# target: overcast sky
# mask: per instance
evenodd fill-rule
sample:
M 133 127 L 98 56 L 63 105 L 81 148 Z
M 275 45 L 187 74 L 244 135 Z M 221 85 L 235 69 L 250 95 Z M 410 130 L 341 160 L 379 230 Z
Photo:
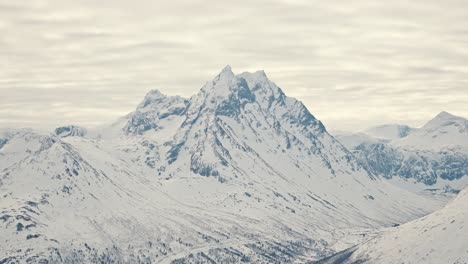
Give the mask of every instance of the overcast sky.
M 208 80 L 212 78 L 228 63 L 236 73 L 261 69 L 289 95 L 302 100 L 313 114 L 332 130 L 358 130 L 374 125 L 396 122 L 419 126 L 442 110 L 468 117 L 468 0 L 386 1 L 365 0 L 355 1 L 271 0 L 209 1 L 187 0 L 156 1 L 34 0 L 22 1 L 0 0 L 0 126 L 54 127 L 60 124 L 75 124 L 90 126 L 111 121 L 133 110 L 149 89 L 156 89 L 171 95 L 191 96 Z

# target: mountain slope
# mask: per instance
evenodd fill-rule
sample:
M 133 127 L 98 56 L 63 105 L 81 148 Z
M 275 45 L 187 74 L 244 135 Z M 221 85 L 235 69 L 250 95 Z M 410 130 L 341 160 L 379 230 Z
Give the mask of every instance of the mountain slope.
M 56 128 L 54 132 L 56 136 L 63 137 L 76 136 L 83 137 L 87 134 L 87 130 L 81 127 L 76 126 L 72 125 L 68 125 L 70 126 L 65 126 Z
M 166 96 L 151 90 L 135 111 L 108 126 L 84 134 L 72 133 L 65 137 L 27 132 L 8 134 L 0 150 L 0 212 L 1 262 L 29 261 L 76 262 L 202 262 L 275 262 L 279 263 L 317 259 L 349 246 L 371 235 L 368 231 L 409 221 L 436 209 L 440 204 L 395 187 L 366 170 L 352 154 L 329 134 L 321 122 L 314 117 L 301 102 L 289 97 L 262 72 L 235 74 L 227 67 L 190 99 Z
M 446 112 L 441 112 L 421 128 L 416 130 L 407 137 L 393 142 L 393 145 L 422 150 L 447 149 L 463 149 L 463 151 L 468 152 L 468 120 L 462 117 L 456 116 Z M 432 144 L 428 144 L 429 141 Z
M 468 184 L 466 177 L 468 173 L 468 120 L 464 118 L 455 116 L 443 111 L 422 127 L 411 131 L 407 136 L 391 140 L 365 137 L 360 134 L 348 135 L 338 135 L 337 138 L 341 141 L 373 172 L 386 178 L 400 178 L 422 183 L 433 188 L 442 188 L 446 185 L 457 189 L 462 188 Z
M 436 263 L 468 263 L 468 250 L 466 246 L 466 235 L 468 231 L 468 189 L 465 189 L 451 202 L 447 206 L 440 210 L 427 216 L 387 231 L 377 237 L 357 246 L 344 251 L 334 256 L 316 263 L 390 263 Z
M 415 129 L 410 127 L 409 126 L 396 124 L 386 124 L 388 125 L 383 125 L 367 129 L 364 133 L 373 137 L 383 139 L 392 140 L 406 137 L 407 136 Z

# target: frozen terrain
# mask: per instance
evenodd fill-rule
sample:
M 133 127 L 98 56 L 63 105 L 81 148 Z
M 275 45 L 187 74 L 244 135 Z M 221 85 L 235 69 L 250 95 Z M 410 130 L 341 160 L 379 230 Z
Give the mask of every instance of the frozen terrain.
M 390 264 L 411 263 L 454 263 L 459 264 L 468 263 L 468 242 L 467 238 L 468 230 L 468 189 L 465 189 L 452 201 L 444 208 L 427 216 L 384 232 L 377 237 L 318 262 L 323 264 L 328 263 L 386 263 Z
M 423 216 L 443 206 L 443 202 L 414 194 L 383 179 L 328 133 L 323 124 L 313 116 L 301 102 L 288 96 L 261 71 L 236 75 L 227 66 L 212 80 L 206 83 L 198 93 L 189 98 L 166 96 L 156 90 L 150 91 L 134 111 L 111 124 L 91 131 L 72 125 L 59 128 L 52 133 L 41 133 L 26 129 L 2 131 L 0 137 L 0 263 L 37 262 L 94 263 L 101 262 L 162 263 L 236 263 L 240 262 L 273 263 L 305 262 L 320 259 L 373 237 L 379 229 L 398 225 Z M 450 151 L 459 151 L 455 146 Z
M 352 151 L 365 166 L 374 173 L 388 179 L 401 187 L 418 191 L 441 193 L 455 193 L 468 185 L 468 137 L 468 120 L 462 117 L 455 116 L 446 112 L 441 112 L 421 128 L 410 128 L 400 125 L 385 125 L 370 129 L 360 133 L 337 133 L 336 138 Z M 395 133 L 399 131 L 406 131 L 403 133 Z
M 391 140 L 396 139 L 403 138 L 409 135 L 409 134 L 415 129 L 405 125 L 393 124 L 389 124 L 387 125 L 383 125 L 367 129 L 364 133 L 370 136 L 375 138 Z

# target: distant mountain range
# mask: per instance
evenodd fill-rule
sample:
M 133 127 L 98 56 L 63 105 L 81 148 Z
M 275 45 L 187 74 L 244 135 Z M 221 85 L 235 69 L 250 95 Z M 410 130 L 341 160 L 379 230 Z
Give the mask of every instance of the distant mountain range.
M 388 125 L 384 125 L 373 127 L 368 129 L 364 132 L 365 134 L 375 138 L 388 140 L 392 140 L 402 138 L 408 136 L 411 132 L 415 130 L 415 129 L 410 127 L 406 125 L 392 124 L 386 124 Z
M 468 159 L 468 120 L 445 112 L 441 112 L 421 128 L 412 128 L 402 125 L 385 125 L 369 129 L 361 133 L 341 133 L 334 136 L 356 155 L 356 156 L 370 171 L 387 179 L 396 178 L 403 179 L 408 182 L 417 182 L 425 184 L 421 188 L 434 189 L 448 188 L 449 191 L 461 189 L 468 184 Z
M 466 147 L 459 143 L 466 135 L 466 120 L 443 115 L 423 128 L 402 132 L 397 128 L 397 135 L 385 132 L 386 139 L 372 138 L 354 146 L 341 137 L 334 138 L 300 101 L 288 96 L 261 71 L 235 75 L 229 65 L 190 98 L 163 95 L 157 90 L 150 91 L 134 111 L 107 126 L 96 129 L 85 129 L 74 125 L 60 127 L 51 133 L 41 133 L 28 129 L 10 129 L 0 132 L 0 263 L 32 262 L 38 263 L 288 263 L 318 260 L 375 237 L 378 230 L 399 225 L 425 215 L 443 206 L 443 202 L 416 194 L 396 186 L 385 179 L 396 176 L 416 179 L 431 185 L 441 179 L 453 180 L 463 178 L 466 167 L 459 166 L 459 159 L 466 163 Z M 424 146 L 422 136 L 434 144 L 434 148 Z

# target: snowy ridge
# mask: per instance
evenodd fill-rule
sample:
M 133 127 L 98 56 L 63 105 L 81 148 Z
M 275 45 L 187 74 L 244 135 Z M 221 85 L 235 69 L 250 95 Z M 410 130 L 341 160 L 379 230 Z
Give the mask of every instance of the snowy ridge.
M 55 129 L 55 135 L 59 136 L 60 137 L 65 137 L 74 136 L 83 137 L 87 134 L 87 130 L 84 128 L 72 125 L 68 125 L 70 126 L 59 127 Z
M 165 119 L 171 119 L 175 117 L 183 115 L 186 109 L 187 100 L 184 99 L 178 96 L 168 96 L 164 95 L 157 90 L 152 90 L 146 95 L 144 99 L 137 108 L 137 110 L 128 116 L 128 122 L 124 128 L 125 133 L 137 134 L 141 134 L 149 130 L 159 130 L 164 128 L 161 123 Z
M 324 257 L 365 239 L 377 229 L 407 222 L 439 208 L 441 203 L 398 188 L 376 176 L 365 168 L 345 147 L 329 134 L 321 122 L 314 117 L 301 102 L 289 97 L 261 71 L 236 75 L 227 67 L 190 99 L 166 96 L 156 91 L 150 91 L 135 111 L 111 124 L 81 136 L 60 137 L 54 134 L 39 134 L 28 130 L 0 137 L 6 139 L 0 149 L 0 262 L 88 262 L 180 263 L 189 262 L 303 262 Z
M 436 264 L 441 263 L 468 263 L 468 251 L 466 245 L 467 240 L 466 235 L 468 231 L 467 220 L 468 222 L 468 189 L 465 189 L 451 202 L 444 208 L 427 216 L 387 231 L 377 237 L 357 246 L 346 250 L 324 260 L 317 262 L 322 264 L 331 263 L 386 263 L 390 264 L 395 263 L 432 263 Z
M 409 134 L 415 129 L 405 125 L 393 124 L 386 124 L 388 125 L 383 125 L 367 129 L 364 133 L 373 137 L 381 139 L 393 140 L 396 139 L 403 138 L 409 135 Z
M 464 118 L 455 116 L 443 111 L 422 127 L 417 129 L 412 129 L 410 133 L 404 137 L 392 139 L 382 139 L 363 134 L 346 134 L 338 135 L 337 138 L 363 162 L 370 171 L 389 179 L 395 177 L 411 180 L 429 185 L 428 187 L 437 185 L 439 181 L 448 180 L 448 186 L 458 188 L 460 184 L 468 174 L 468 120 Z
M 441 112 L 421 128 L 416 130 L 407 137 L 403 139 L 393 142 L 395 146 L 407 148 L 412 148 L 422 150 L 453 149 L 459 149 L 467 153 L 468 153 L 468 120 L 465 118 L 456 116 L 445 112 Z M 431 144 L 427 144 L 430 140 Z

